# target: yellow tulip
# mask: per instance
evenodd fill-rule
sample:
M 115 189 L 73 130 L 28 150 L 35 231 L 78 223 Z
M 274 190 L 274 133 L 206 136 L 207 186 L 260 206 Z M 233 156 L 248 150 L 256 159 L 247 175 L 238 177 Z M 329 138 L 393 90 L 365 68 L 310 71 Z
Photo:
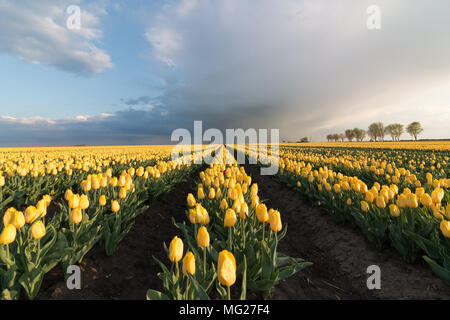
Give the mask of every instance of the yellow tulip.
M 258 204 L 256 208 L 256 213 L 257 217 L 260 222 L 264 223 L 268 221 L 268 215 L 267 208 L 265 204 Z
M 450 238 L 450 222 L 446 220 L 442 220 L 440 223 L 440 229 L 445 238 Z
M 206 227 L 202 226 L 199 230 L 197 234 L 197 241 L 199 246 L 205 248 L 209 246 L 210 242 L 210 237 Z
M 377 196 L 376 199 L 376 204 L 378 208 L 384 208 L 386 207 L 385 198 L 382 196 Z
M 433 203 L 441 203 L 442 200 L 444 196 L 444 190 L 442 188 L 438 187 L 432 191 L 431 196 Z
M 120 210 L 120 206 L 117 200 L 112 200 L 111 203 L 111 211 L 115 213 L 116 213 Z
M 225 198 L 223 198 L 220 205 L 220 209 L 223 210 L 227 209 L 228 208 L 228 204 Z
M 34 222 L 31 228 L 31 233 L 33 238 L 37 240 L 43 237 L 46 233 L 46 229 L 41 220 Z
M 196 203 L 196 201 L 192 193 L 189 193 L 187 197 L 187 205 L 190 207 L 194 207 Z
M 420 197 L 420 201 L 423 206 L 430 207 L 433 203 L 433 202 L 429 194 L 425 193 L 423 193 Z
M 105 195 L 101 195 L 99 198 L 99 205 L 101 206 L 105 206 L 107 201 L 106 197 Z
M 334 184 L 333 189 L 335 193 L 341 193 L 341 186 L 338 184 Z
M 229 287 L 235 283 L 236 279 L 236 262 L 234 257 L 232 253 L 226 250 L 224 250 L 219 253 L 218 261 L 218 265 L 217 269 L 219 282 L 223 285 Z
M 281 231 L 282 227 L 281 216 L 279 212 L 280 211 L 275 210 L 272 214 L 270 220 L 270 226 L 272 231 L 277 232 Z
M 400 214 L 400 210 L 397 205 L 393 204 L 389 205 L 389 208 L 391 216 L 396 217 L 398 217 Z
M 125 187 L 121 187 L 119 191 L 119 199 L 124 199 L 127 195 L 127 189 Z
M 25 211 L 25 222 L 29 224 L 33 222 L 37 217 L 37 210 L 35 206 L 28 206 L 26 210 Z
M 79 207 L 80 209 L 85 210 L 89 207 L 89 201 L 86 195 L 84 194 L 80 196 Z
M 248 206 L 246 202 L 245 201 L 243 205 L 241 205 L 241 211 L 240 209 L 239 215 L 241 219 L 246 219 L 246 218 L 248 215 L 249 210 Z
M 15 240 L 16 234 L 16 229 L 13 224 L 9 224 L 5 226 L 1 234 L 0 235 L 0 244 L 3 245 L 7 245 L 11 243 Z
M 215 190 L 214 188 L 210 188 L 209 190 L 208 197 L 210 199 L 214 199 L 215 197 Z
M 416 195 L 412 193 L 408 193 L 406 197 L 406 203 L 409 208 L 417 208 L 418 206 L 417 196 Z
M 68 201 L 72 198 L 73 194 L 72 190 L 68 189 L 67 189 L 64 196 L 65 200 Z
M 80 199 L 78 194 L 74 194 L 69 200 L 69 206 L 71 209 L 76 208 L 80 207 L 79 206 L 79 203 Z
M 180 261 L 183 255 L 183 251 L 184 247 L 182 240 L 176 236 L 172 239 L 172 240 L 169 246 L 169 257 L 170 261 L 175 262 L 176 262 Z
M 185 275 L 186 277 L 188 272 L 193 275 L 195 274 L 195 257 L 191 251 L 188 251 L 182 261 L 183 262 L 182 269 L 184 275 Z
M 368 212 L 370 208 L 369 205 L 366 201 L 361 201 L 361 208 L 363 212 Z
M 70 219 L 72 223 L 77 224 L 81 222 L 82 220 L 82 213 L 81 208 L 75 208 L 71 210 L 70 215 Z
M 237 218 L 236 219 L 236 214 L 234 210 L 230 208 L 229 207 L 226 211 L 224 221 L 224 226 L 227 227 L 233 227 L 236 222 Z
M 204 191 L 203 188 L 198 188 L 197 195 L 199 200 L 203 200 L 205 197 Z

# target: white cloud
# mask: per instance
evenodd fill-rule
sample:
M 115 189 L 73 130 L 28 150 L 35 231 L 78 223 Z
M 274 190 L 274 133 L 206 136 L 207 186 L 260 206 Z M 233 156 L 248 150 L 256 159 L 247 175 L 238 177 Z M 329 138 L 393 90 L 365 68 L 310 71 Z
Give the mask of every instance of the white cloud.
M 22 1 L 0 0 L 0 54 L 6 54 L 19 57 L 27 62 L 51 65 L 59 69 L 77 74 L 89 75 L 99 73 L 112 66 L 111 58 L 103 49 L 98 48 L 98 43 L 103 34 L 100 24 L 100 18 L 105 12 L 93 6 L 85 5 L 79 1 L 59 0 L 46 0 L 40 1 L 26 0 Z M 69 30 L 66 26 L 66 21 L 69 16 L 66 11 L 67 6 L 76 4 L 81 7 L 81 28 L 77 30 Z

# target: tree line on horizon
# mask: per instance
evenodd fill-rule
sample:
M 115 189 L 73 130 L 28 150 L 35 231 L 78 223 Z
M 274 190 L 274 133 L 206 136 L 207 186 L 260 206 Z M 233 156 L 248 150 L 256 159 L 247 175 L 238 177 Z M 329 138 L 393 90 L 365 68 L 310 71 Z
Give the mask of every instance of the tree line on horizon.
M 370 141 L 384 141 L 385 136 L 388 135 L 392 137 L 392 141 L 399 141 L 401 135 L 405 132 L 404 125 L 397 123 L 391 124 L 386 126 L 381 122 L 375 122 L 370 125 L 367 130 L 361 129 L 360 128 L 348 129 L 343 133 L 328 134 L 326 137 L 328 141 L 342 141 L 342 142 L 346 139 L 349 141 L 353 141 L 354 138 L 357 141 L 364 141 L 367 135 L 370 139 Z M 423 130 L 423 129 L 420 123 L 415 121 L 406 126 L 406 132 L 410 134 L 416 141 L 418 136 Z

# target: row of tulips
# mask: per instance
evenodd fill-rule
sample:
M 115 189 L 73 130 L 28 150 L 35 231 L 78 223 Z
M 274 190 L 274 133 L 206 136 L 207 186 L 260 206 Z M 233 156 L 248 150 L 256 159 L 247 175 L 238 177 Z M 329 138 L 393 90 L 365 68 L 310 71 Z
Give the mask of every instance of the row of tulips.
M 261 293 L 268 298 L 279 280 L 286 278 L 312 264 L 300 258 L 289 257 L 277 251 L 278 242 L 286 235 L 287 225 L 282 225 L 280 211 L 268 208 L 258 197 L 258 186 L 246 173 L 243 167 L 239 167 L 234 160 L 234 164 L 215 163 L 200 173 L 196 196 L 188 194 L 187 199 L 186 222 L 172 222 L 182 232 L 182 237 L 175 236 L 168 247 L 164 246 L 171 264 L 168 268 L 164 263 L 156 259 L 163 270 L 158 275 L 163 282 L 164 291 L 160 292 L 149 288 L 146 299 L 205 299 L 216 298 L 229 299 L 233 296 L 245 299 L 248 290 Z M 231 158 L 227 150 L 221 147 L 218 152 L 223 152 L 221 159 Z M 182 274 L 179 266 L 180 260 L 182 264 Z
M 405 187 L 401 189 L 395 182 L 388 185 L 375 182 L 370 187 L 358 177 L 345 175 L 327 168 L 302 161 L 294 161 L 289 163 L 277 174 L 276 179 L 295 188 L 301 195 L 313 201 L 318 205 L 324 207 L 331 217 L 338 222 L 348 222 L 360 228 L 366 237 L 380 249 L 389 243 L 409 262 L 414 262 L 420 254 L 425 253 L 424 258 L 436 274 L 437 274 L 450 284 L 450 194 L 448 190 L 449 186 L 447 178 L 433 179 L 431 172 L 426 174 L 426 182 L 411 188 Z
M 22 288 L 28 298 L 33 299 L 37 294 L 45 274 L 59 263 L 65 272 L 68 266 L 81 262 L 86 253 L 95 245 L 99 243 L 104 247 L 107 255 L 112 255 L 117 245 L 130 230 L 134 222 L 134 218 L 147 208 L 145 203 L 168 190 L 191 174 L 195 168 L 187 165 L 177 165 L 170 161 L 158 163 L 154 166 L 125 168 L 121 165 L 122 170 L 117 177 L 113 175 L 117 168 L 109 168 L 103 173 L 88 173 L 80 183 L 65 191 L 64 196 L 54 201 L 56 205 L 50 208 L 52 197 L 46 194 L 34 205 L 27 206 L 23 212 L 12 207 L 6 210 L 3 217 L 3 229 L 0 235 L 0 274 L 2 299 L 19 299 Z

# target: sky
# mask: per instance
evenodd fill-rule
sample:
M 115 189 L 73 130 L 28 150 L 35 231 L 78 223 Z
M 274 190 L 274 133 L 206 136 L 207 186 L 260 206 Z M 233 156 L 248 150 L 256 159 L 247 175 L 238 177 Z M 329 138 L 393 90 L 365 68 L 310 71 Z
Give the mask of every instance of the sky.
M 450 2 L 445 0 L 353 0 L 326 1 L 310 0 L 102 0 L 92 1 L 70 0 L 0 0 L 0 146 L 106 145 L 157 144 L 170 143 L 171 133 L 178 128 L 193 130 L 193 120 L 203 120 L 203 128 L 234 129 L 263 128 L 280 130 L 280 140 L 296 141 L 305 136 L 315 141 L 326 141 L 326 135 L 357 127 L 365 129 L 373 122 L 408 124 L 413 121 L 420 121 L 424 129 L 419 138 L 450 138 Z M 366 24 L 372 13 L 366 10 L 372 4 L 380 9 L 380 29 L 369 29 Z M 67 22 L 74 12 L 67 9 L 74 5 L 80 8 L 80 29 L 69 28 Z M 410 139 L 406 133 L 400 138 Z

